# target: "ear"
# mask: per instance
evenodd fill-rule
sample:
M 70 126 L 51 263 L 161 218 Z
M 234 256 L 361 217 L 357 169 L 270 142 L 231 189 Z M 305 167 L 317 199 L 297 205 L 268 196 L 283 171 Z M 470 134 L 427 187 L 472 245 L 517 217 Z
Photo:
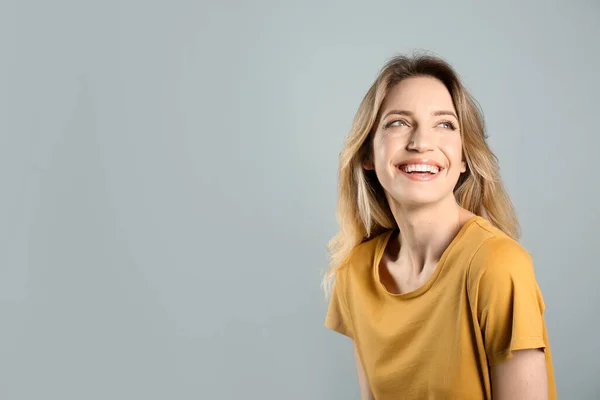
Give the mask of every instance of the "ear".
M 467 171 L 467 165 L 466 161 L 461 161 L 461 173 L 463 173 Z
M 369 159 L 365 159 L 363 162 L 363 168 L 367 170 L 375 170 L 373 162 Z

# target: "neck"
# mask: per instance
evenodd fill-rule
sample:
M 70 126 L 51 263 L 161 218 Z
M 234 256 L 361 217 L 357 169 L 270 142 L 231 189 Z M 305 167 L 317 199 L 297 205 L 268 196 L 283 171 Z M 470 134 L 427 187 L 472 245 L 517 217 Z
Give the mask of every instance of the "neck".
M 473 214 L 459 206 L 453 196 L 438 203 L 421 207 L 410 207 L 404 206 L 392 199 L 389 203 L 400 232 L 390 249 L 390 257 L 393 261 L 406 266 L 413 270 L 416 275 L 422 272 L 425 267 L 437 264 L 445 250 L 452 241 L 463 225 Z

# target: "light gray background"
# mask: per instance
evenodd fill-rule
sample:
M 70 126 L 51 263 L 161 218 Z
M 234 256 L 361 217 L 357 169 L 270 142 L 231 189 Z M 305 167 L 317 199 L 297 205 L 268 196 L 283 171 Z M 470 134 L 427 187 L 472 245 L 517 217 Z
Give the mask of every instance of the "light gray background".
M 323 327 L 327 305 L 319 289 L 320 271 L 327 263 L 325 244 L 336 231 L 335 210 L 337 156 L 359 102 L 384 62 L 393 54 L 426 48 L 452 62 L 484 110 L 492 144 L 523 226 L 523 242 L 535 260 L 538 279 L 548 307 L 547 319 L 560 398 L 591 399 L 600 398 L 598 247 L 600 181 L 598 177 L 600 65 L 600 7 L 598 1 L 530 2 L 355 2 L 263 2 L 14 0 L 0 2 L 0 398 L 8 400 L 61 399 L 360 399 L 349 340 Z

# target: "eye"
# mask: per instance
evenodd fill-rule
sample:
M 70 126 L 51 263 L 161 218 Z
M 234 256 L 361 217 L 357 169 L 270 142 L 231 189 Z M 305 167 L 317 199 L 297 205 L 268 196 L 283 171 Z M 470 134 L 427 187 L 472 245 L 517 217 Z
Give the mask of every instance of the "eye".
M 408 126 L 408 124 L 405 120 L 399 119 L 397 120 L 393 120 L 387 123 L 385 126 L 386 129 L 395 126 Z
M 438 126 L 442 126 L 446 129 L 455 130 L 456 128 L 454 124 L 452 122 L 448 121 L 443 121 L 438 124 Z

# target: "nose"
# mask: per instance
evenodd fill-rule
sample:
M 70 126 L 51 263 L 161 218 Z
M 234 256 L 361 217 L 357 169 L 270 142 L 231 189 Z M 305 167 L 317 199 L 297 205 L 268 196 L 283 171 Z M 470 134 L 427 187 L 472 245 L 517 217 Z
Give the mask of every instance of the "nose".
M 416 127 L 411 134 L 409 138 L 409 142 L 407 146 L 408 150 L 422 153 L 433 149 L 434 144 L 433 142 L 434 140 L 431 133 L 421 127 Z

